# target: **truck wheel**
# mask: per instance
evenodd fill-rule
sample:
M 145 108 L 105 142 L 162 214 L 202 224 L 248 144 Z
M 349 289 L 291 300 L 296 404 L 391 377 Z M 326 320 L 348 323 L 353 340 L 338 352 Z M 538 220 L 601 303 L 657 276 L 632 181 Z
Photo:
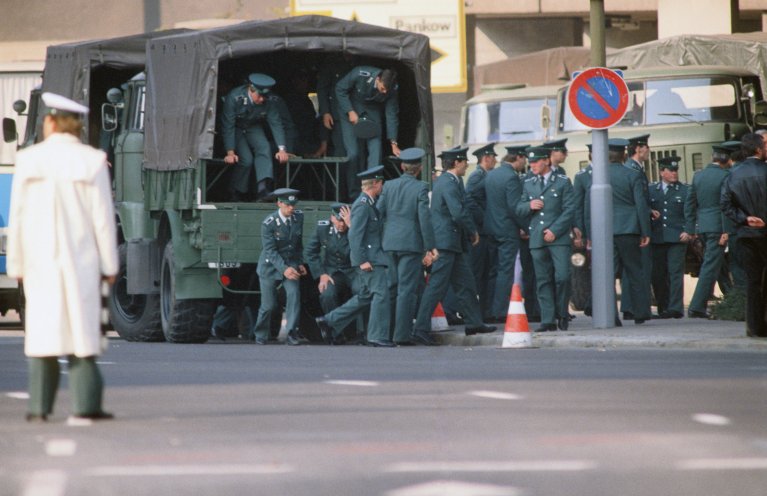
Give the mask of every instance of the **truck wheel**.
M 173 241 L 169 241 L 164 250 L 161 269 L 160 298 L 160 310 L 162 325 L 162 330 L 167 341 L 177 343 L 204 343 L 209 339 L 212 320 L 215 309 L 215 301 L 202 299 L 176 300 Z
M 164 341 L 160 320 L 160 314 L 159 295 L 155 294 L 128 294 L 126 273 L 127 263 L 127 243 L 119 244 L 118 251 L 120 266 L 116 281 L 109 296 L 108 303 L 111 324 L 119 336 L 127 341 L 141 342 Z

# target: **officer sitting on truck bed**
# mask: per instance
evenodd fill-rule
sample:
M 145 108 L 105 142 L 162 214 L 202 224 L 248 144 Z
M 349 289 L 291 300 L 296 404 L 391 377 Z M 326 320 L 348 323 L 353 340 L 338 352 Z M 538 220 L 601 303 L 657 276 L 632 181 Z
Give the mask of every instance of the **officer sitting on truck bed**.
M 235 88 L 226 96 L 221 120 L 222 136 L 226 153 L 224 160 L 227 164 L 233 165 L 229 190 L 231 201 L 243 201 L 247 196 L 250 179 L 251 166 L 255 165 L 256 178 L 258 182 L 257 191 L 257 200 L 263 200 L 269 196 L 273 187 L 273 169 L 270 145 L 264 127 L 264 122 L 268 124 L 278 148 L 276 156 L 280 163 L 286 163 L 288 159 L 284 126 L 274 101 L 268 93 L 276 81 L 266 74 L 254 73 L 249 75 L 247 84 Z

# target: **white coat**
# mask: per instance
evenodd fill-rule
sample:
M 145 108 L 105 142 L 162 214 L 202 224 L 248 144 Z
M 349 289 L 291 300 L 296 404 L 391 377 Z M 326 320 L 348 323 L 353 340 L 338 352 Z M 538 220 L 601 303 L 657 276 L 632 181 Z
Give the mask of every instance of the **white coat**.
M 101 353 L 100 310 L 100 281 L 102 275 L 115 275 L 119 268 L 116 244 L 116 230 L 108 170 L 104 153 L 82 143 L 70 134 L 54 133 L 43 142 L 18 153 L 12 189 L 8 231 L 7 272 L 10 277 L 23 278 L 26 299 L 25 354 L 31 357 L 74 355 L 81 357 L 97 355 Z

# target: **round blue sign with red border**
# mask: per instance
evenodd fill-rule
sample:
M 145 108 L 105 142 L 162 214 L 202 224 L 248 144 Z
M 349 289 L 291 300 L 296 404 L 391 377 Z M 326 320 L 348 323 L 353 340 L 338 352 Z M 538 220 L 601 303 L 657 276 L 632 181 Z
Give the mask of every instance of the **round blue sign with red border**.
M 603 129 L 611 127 L 621 121 L 628 110 L 629 96 L 628 88 L 621 75 L 610 69 L 597 67 L 587 69 L 575 76 L 568 90 L 568 104 L 573 115 L 581 124 L 593 129 Z

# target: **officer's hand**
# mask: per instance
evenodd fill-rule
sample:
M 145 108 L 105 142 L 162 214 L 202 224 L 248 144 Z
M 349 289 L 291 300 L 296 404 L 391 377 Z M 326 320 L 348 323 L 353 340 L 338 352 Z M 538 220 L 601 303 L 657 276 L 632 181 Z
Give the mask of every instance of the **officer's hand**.
M 758 228 L 761 227 L 765 227 L 765 221 L 762 219 L 758 217 L 754 216 L 748 216 L 747 219 L 747 223 L 749 227 L 754 227 Z
M 520 238 L 523 240 L 529 240 L 529 234 L 522 229 L 519 230 Z
M 320 293 L 324 292 L 327 288 L 328 284 L 334 284 L 334 280 L 333 279 L 330 275 L 326 274 L 322 274 L 320 277 L 320 281 L 318 287 Z
M 238 162 L 238 156 L 233 152 L 235 151 L 229 151 L 225 157 L 223 161 L 227 164 L 234 164 Z
M 719 240 L 718 245 L 721 246 L 726 246 L 728 241 L 729 237 L 728 233 L 722 233 Z
M 432 254 L 428 250 L 422 260 L 422 265 L 426 267 L 430 267 L 432 264 L 434 260 Z
M 308 274 L 306 267 L 304 265 L 300 265 L 298 268 L 298 270 L 301 276 L 304 276 Z
M 543 236 L 544 241 L 550 243 L 556 240 L 556 236 L 550 229 L 546 229 L 542 232 L 544 232 L 544 238 Z
M 651 210 L 651 217 L 653 220 L 657 220 L 660 216 L 660 212 L 656 210 Z
M 693 238 L 691 235 L 685 232 L 682 232 L 679 237 L 680 241 L 686 243 L 692 240 Z
M 326 141 L 322 141 L 318 149 L 310 155 L 310 158 L 316 158 L 325 156 L 327 152 L 327 143 Z
M 574 247 L 580 249 L 584 248 L 584 242 L 582 237 L 576 237 L 573 239 L 573 243 Z
M 592 246 L 591 240 L 589 239 L 587 239 L 586 244 L 586 248 L 587 250 L 591 250 Z
M 639 246 L 641 247 L 645 247 L 649 245 L 650 241 L 650 236 L 640 237 L 640 242 Z
M 530 206 L 531 210 L 535 211 L 540 210 L 542 209 L 544 205 L 543 201 L 539 199 L 535 199 L 530 202 Z
M 358 114 L 354 111 L 353 110 L 348 112 L 348 116 L 349 120 L 350 123 L 355 124 L 357 123 L 359 119 Z
M 323 125 L 326 129 L 330 130 L 333 128 L 334 122 L 332 115 L 329 113 L 325 113 L 322 118 L 323 120 Z
M 471 242 L 472 246 L 475 246 L 479 244 L 480 238 L 478 233 L 476 232 L 474 232 L 471 236 Z
M 364 262 L 362 265 L 361 263 L 359 267 L 362 271 L 366 272 L 370 272 L 373 271 L 373 267 L 371 263 L 369 262 Z
M 349 207 L 348 206 L 345 206 L 341 207 L 340 212 L 342 218 L 345 224 L 349 227 L 351 227 L 351 211 Z
M 283 164 L 287 162 L 289 158 L 289 154 L 284 150 L 279 150 L 275 155 L 275 156 L 281 164 Z
M 437 248 L 435 248 L 431 250 L 432 257 L 435 262 L 439 257 L 439 253 Z
M 398 157 L 400 156 L 401 151 L 397 144 L 393 143 L 391 143 L 391 146 L 393 154 Z
M 114 274 L 109 276 L 102 276 L 102 281 L 106 282 L 109 286 L 115 285 L 117 278 Z
M 283 275 L 284 275 L 286 279 L 292 280 L 296 280 L 300 279 L 300 274 L 296 269 L 292 267 L 289 267 L 284 271 Z

